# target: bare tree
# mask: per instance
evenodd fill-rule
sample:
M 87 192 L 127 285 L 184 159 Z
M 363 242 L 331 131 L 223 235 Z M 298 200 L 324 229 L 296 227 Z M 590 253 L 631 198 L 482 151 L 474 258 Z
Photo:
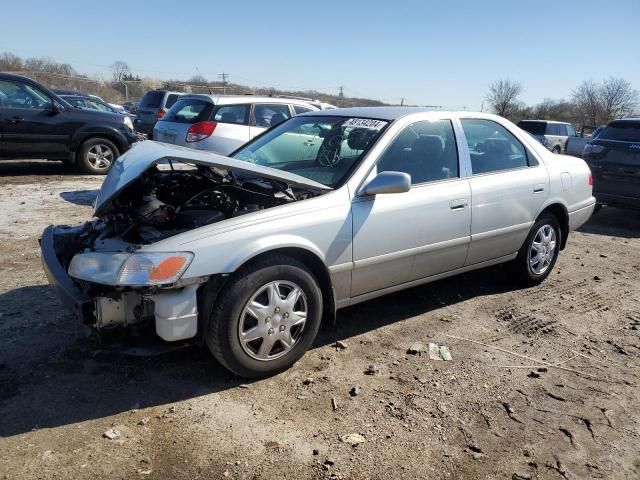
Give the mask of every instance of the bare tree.
M 505 79 L 501 79 L 490 84 L 488 93 L 486 99 L 495 113 L 506 118 L 512 117 L 518 111 L 520 104 L 518 98 L 523 89 L 521 83 Z
M 8 52 L 3 52 L 0 56 L 0 71 L 18 71 L 23 69 L 23 62 L 21 58 L 12 53 Z
M 621 78 L 611 77 L 604 80 L 599 84 L 592 80 L 583 82 L 574 92 L 572 96 L 580 115 L 593 126 L 609 122 L 614 119 L 632 114 L 635 108 L 638 104 L 638 92 L 634 90 L 629 82 Z
M 131 74 L 131 70 L 129 66 L 126 62 L 120 61 L 116 61 L 110 66 L 112 73 L 113 80 L 116 82 L 120 82 L 121 81 Z
M 208 81 L 203 75 L 199 74 L 197 74 L 188 79 L 188 83 L 196 85 L 207 85 Z
M 634 90 L 629 82 L 621 78 L 611 77 L 603 81 L 600 90 L 600 103 L 603 116 L 605 121 L 610 121 L 617 118 L 631 115 L 638 104 L 638 92 Z

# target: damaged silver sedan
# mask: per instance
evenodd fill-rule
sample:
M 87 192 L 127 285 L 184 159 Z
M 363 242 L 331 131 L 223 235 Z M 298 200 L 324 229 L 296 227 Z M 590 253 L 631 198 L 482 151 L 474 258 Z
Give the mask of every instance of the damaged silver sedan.
M 478 268 L 508 261 L 514 280 L 536 285 L 549 275 L 570 231 L 588 220 L 594 208 L 590 170 L 582 160 L 552 154 L 505 119 L 487 114 L 429 112 L 406 108 L 364 108 L 314 112 L 289 119 L 246 144 L 229 157 L 146 141 L 120 157 L 106 178 L 96 201 L 94 219 L 82 226 L 49 226 L 40 241 L 46 274 L 66 305 L 81 319 L 98 329 L 153 330 L 162 340 L 207 345 L 216 359 L 232 372 L 245 377 L 264 377 L 290 367 L 311 346 L 323 318 L 333 318 L 337 309 L 388 293 Z

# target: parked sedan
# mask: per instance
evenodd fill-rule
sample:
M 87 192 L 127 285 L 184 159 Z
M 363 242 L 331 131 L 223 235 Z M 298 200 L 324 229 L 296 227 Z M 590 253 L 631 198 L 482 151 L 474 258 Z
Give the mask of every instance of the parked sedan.
M 138 330 L 148 324 L 163 340 L 207 344 L 216 360 L 233 372 L 244 377 L 263 377 L 290 367 L 312 344 L 322 318 L 333 319 L 336 310 L 391 292 L 506 261 L 515 279 L 527 285 L 539 284 L 550 274 L 571 230 L 583 224 L 594 210 L 590 170 L 581 159 L 555 156 L 508 120 L 489 114 L 429 112 L 418 109 L 388 107 L 344 109 L 312 112 L 288 119 L 232 153 L 229 157 L 153 142 L 142 142 L 118 161 L 100 189 L 93 221 L 78 227 L 47 227 L 40 242 L 46 274 L 64 301 L 78 317 L 100 329 L 118 326 Z
M 130 113 L 123 109 L 119 109 L 95 97 L 86 95 L 75 95 L 61 94 L 60 97 L 64 99 L 70 104 L 79 108 L 83 108 L 112 113 L 129 117 L 132 121 L 136 119 L 136 115 Z
M 206 150 L 227 155 L 257 135 L 293 116 L 319 109 L 303 101 L 289 98 L 221 95 L 217 96 L 201 94 L 181 97 L 161 120 L 157 122 L 153 132 L 153 138 L 158 141 L 185 146 L 201 150 Z

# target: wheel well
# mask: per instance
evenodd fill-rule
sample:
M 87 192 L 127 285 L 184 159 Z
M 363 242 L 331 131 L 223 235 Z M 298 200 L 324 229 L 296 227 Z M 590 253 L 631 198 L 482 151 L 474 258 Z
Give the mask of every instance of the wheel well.
M 262 253 L 248 260 L 243 266 L 270 255 L 277 254 L 284 255 L 293 258 L 302 263 L 311 270 L 318 282 L 322 291 L 323 305 L 323 321 L 328 321 L 332 323 L 335 321 L 336 312 L 333 291 L 329 272 L 324 263 L 318 256 L 310 251 L 303 248 L 290 247 L 279 248 Z
M 555 216 L 560 224 L 561 234 L 561 243 L 560 248 L 561 250 L 565 248 L 567 242 L 569 230 L 569 218 L 568 213 L 566 209 L 563 205 L 559 204 L 553 204 L 548 206 L 542 211 L 538 217 L 539 218 L 546 213 L 550 213 Z

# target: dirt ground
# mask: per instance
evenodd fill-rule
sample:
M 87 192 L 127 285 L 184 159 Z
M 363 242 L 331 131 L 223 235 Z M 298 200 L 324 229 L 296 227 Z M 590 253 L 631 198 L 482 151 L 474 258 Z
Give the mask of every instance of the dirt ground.
M 75 175 L 60 164 L 41 162 L 0 162 L 0 407 L 0 479 L 73 478 L 207 479 L 212 478 L 266 479 L 341 478 L 347 479 L 444 478 L 548 479 L 640 478 L 640 280 L 640 215 L 606 207 L 570 239 L 550 278 L 537 288 L 516 289 L 502 267 L 487 269 L 384 297 L 339 312 L 337 325 L 323 327 L 312 350 L 288 372 L 250 384 L 225 372 L 205 350 L 186 349 L 151 358 L 135 358 L 99 349 L 96 339 L 70 317 L 47 284 L 39 261 L 38 234 L 50 223 L 80 223 L 91 216 L 90 203 L 102 178 Z M 451 350 L 452 361 L 438 361 L 406 352 L 414 342 L 445 344 Z M 365 441 L 354 446 L 345 441 L 350 433 Z M 119 434 L 112 440 L 103 435 L 111 428 Z M 376 365 L 376 374 L 365 375 L 368 365 Z M 346 343 L 346 349 L 335 348 L 337 340 Z

